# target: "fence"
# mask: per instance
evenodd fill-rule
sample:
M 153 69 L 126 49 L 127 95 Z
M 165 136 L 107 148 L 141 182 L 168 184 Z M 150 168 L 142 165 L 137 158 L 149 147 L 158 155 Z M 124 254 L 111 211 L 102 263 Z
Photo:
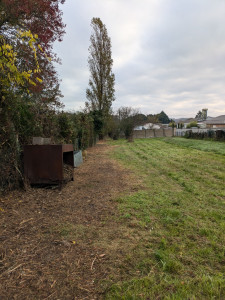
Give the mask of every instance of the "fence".
M 173 132 L 173 128 L 162 128 L 158 129 L 152 129 L 134 130 L 133 133 L 133 137 L 136 138 L 147 138 L 164 137 L 172 137 L 174 135 Z
M 218 140 L 224 140 L 225 130 L 219 130 L 218 128 L 214 129 L 210 128 L 211 129 L 205 129 L 195 128 L 189 129 L 165 128 L 162 128 L 158 129 L 152 129 L 134 130 L 133 133 L 133 138 L 147 138 L 164 137 L 181 136 L 179 137 L 185 136 L 186 132 L 187 133 L 189 138 L 215 138 Z

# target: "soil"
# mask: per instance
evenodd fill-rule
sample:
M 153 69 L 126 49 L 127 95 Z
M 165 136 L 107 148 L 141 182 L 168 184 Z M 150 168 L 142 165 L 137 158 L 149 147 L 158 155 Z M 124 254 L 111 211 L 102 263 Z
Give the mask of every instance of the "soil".
M 87 150 L 87 156 L 83 164 L 74 170 L 74 181 L 70 181 L 60 190 L 56 188 L 29 188 L 25 191 L 14 191 L 0 198 L 0 299 L 94 299 L 103 299 L 105 290 L 105 279 L 109 280 L 111 274 L 119 271 L 118 267 L 126 242 L 126 236 L 121 244 L 118 239 L 122 224 L 118 217 L 117 204 L 115 200 L 122 193 L 135 190 L 135 186 L 131 175 L 116 162 L 109 158 L 108 154 L 112 147 L 103 142 Z

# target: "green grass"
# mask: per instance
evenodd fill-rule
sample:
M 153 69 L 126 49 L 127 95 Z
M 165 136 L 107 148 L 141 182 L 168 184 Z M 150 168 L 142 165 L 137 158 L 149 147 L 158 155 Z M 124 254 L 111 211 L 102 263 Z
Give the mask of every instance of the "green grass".
M 182 138 L 165 138 L 164 141 L 168 143 L 183 147 L 189 147 L 187 148 L 197 149 L 203 151 L 210 152 L 214 152 L 220 154 L 225 155 L 225 142 L 213 141 L 202 140 L 198 140 Z
M 109 286 L 105 295 L 106 299 L 225 299 L 225 263 L 224 259 L 225 241 L 224 237 L 225 227 L 225 149 L 225 143 L 191 140 L 172 138 L 170 139 L 151 139 L 135 140 L 132 144 L 125 141 L 110 142 L 115 146 L 112 156 L 135 173 L 136 178 L 141 179 L 143 188 L 132 194 L 122 196 L 117 200 L 120 213 L 119 217 L 127 227 L 133 228 L 133 234 L 138 236 L 137 240 L 130 245 L 129 251 L 121 262 L 121 277 L 113 280 L 113 284 Z

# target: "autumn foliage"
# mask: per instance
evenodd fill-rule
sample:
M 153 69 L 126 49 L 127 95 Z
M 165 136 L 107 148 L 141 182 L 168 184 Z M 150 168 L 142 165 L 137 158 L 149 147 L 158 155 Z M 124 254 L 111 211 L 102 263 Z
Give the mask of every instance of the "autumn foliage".
M 42 46 L 44 50 L 50 54 L 51 52 L 52 43 L 57 40 L 61 42 L 65 26 L 62 21 L 62 13 L 59 8 L 59 4 L 62 4 L 66 1 L 62 0 L 1 0 L 0 8 L 1 12 L 0 22 L 1 27 L 6 24 L 10 24 L 12 26 L 20 26 L 24 29 L 29 30 L 34 34 L 38 34 L 39 39 Z
M 22 178 L 22 168 L 21 159 L 22 145 L 31 141 L 32 136 L 37 135 L 48 136 L 55 135 L 56 128 L 55 123 L 57 109 L 62 106 L 60 101 L 61 93 L 59 89 L 59 83 L 58 76 L 53 63 L 59 61 L 53 51 L 53 43 L 56 41 L 61 41 L 65 30 L 65 26 L 62 20 L 62 12 L 59 5 L 64 3 L 64 0 L 1 0 L 0 3 L 0 158 L 1 162 L 0 183 L 0 190 L 6 186 L 13 186 L 15 181 L 15 177 Z

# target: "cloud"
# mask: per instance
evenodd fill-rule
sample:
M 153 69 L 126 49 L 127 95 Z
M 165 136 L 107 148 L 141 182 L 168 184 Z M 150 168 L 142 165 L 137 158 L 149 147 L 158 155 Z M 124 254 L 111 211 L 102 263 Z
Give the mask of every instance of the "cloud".
M 90 22 L 93 17 L 100 17 L 107 29 L 112 43 L 112 57 L 114 61 L 113 71 L 116 78 L 116 101 L 112 104 L 115 109 L 121 106 L 128 106 L 139 107 L 145 113 L 156 113 L 162 110 L 174 117 L 187 116 L 194 116 L 196 112 L 204 107 L 209 107 L 209 114 L 214 116 L 225 113 L 225 71 L 224 67 L 225 55 L 225 1 L 199 0 L 144 0 L 140 1 L 136 0 L 82 0 L 67 0 L 62 7 L 64 14 L 64 20 L 67 25 L 66 34 L 62 43 L 55 46 L 55 50 L 62 59 L 62 65 L 57 67 L 62 81 L 61 89 L 64 95 L 63 101 L 68 109 L 79 109 L 85 101 L 85 92 L 88 84 L 89 74 L 87 62 L 91 31 Z

